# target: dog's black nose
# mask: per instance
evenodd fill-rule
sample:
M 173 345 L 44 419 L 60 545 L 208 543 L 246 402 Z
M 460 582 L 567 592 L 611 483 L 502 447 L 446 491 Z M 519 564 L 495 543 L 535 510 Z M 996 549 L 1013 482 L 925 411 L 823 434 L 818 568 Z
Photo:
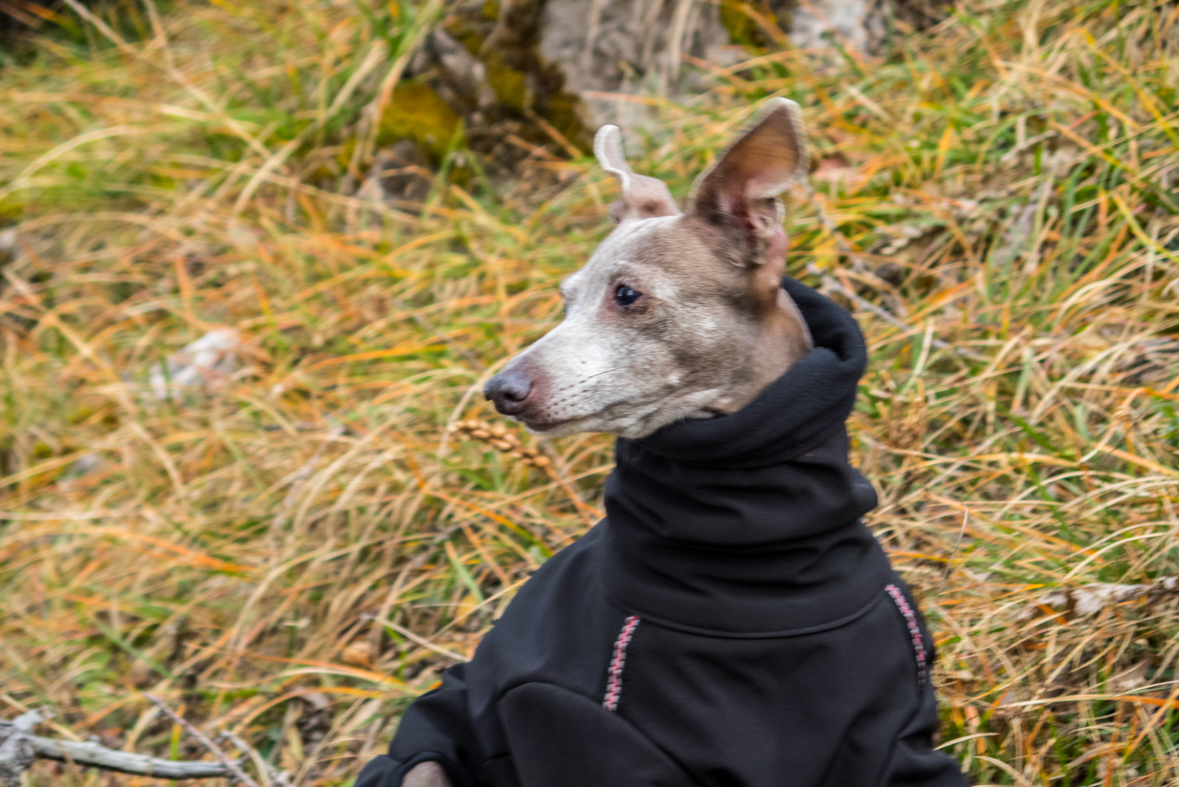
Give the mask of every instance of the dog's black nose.
M 484 395 L 486 399 L 493 401 L 498 412 L 505 415 L 518 415 L 523 411 L 527 399 L 533 388 L 533 382 L 529 377 L 519 371 L 513 370 L 505 370 L 488 381 L 484 389 Z

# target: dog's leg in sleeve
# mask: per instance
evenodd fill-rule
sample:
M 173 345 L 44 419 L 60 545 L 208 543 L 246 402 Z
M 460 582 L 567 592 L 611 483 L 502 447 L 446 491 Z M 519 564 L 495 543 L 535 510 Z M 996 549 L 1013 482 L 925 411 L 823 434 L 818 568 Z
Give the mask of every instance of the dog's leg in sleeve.
M 933 749 L 932 742 L 934 732 L 938 726 L 936 702 L 932 691 L 926 690 L 919 711 L 895 742 L 885 769 L 877 783 L 879 787 L 967 787 L 968 783 L 957 762 L 947 754 Z
M 465 663 L 446 669 L 440 687 L 420 697 L 409 706 L 402 718 L 388 754 L 377 757 L 364 768 L 353 787 L 467 787 L 474 784 L 474 775 L 482 763 L 467 709 L 467 687 L 465 677 Z
M 922 670 L 918 691 L 918 707 L 894 742 L 885 768 L 877 782 L 877 787 L 967 787 L 968 782 L 958 763 L 947 754 L 933 749 L 933 737 L 939 726 L 937 699 L 928 675 L 936 656 L 935 646 L 922 620 L 921 638 L 929 660 Z

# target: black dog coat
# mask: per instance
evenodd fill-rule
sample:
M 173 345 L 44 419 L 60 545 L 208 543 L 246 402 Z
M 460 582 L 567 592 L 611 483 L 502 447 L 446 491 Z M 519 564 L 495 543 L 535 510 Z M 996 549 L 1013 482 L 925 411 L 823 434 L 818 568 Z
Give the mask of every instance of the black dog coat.
M 716 419 L 676 423 L 643 440 L 618 440 L 616 468 L 606 484 L 606 518 L 575 544 L 556 554 L 525 584 L 470 661 L 446 670 L 441 685 L 408 707 L 389 751 L 365 767 L 355 787 L 399 787 L 406 771 L 424 760 L 438 760 L 458 787 L 962 787 L 966 782 L 954 760 L 930 747 L 938 717 L 929 674 L 934 649 L 913 601 L 860 516 L 877 504 L 872 486 L 848 464 L 846 426 L 866 362 L 866 345 L 853 319 L 825 297 L 788 278 L 783 284 L 803 313 L 817 346 L 742 411 Z

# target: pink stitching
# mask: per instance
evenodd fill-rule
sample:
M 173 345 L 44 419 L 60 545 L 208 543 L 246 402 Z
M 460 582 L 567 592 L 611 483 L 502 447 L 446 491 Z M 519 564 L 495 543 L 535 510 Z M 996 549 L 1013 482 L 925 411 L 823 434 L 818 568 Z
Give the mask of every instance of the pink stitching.
M 605 710 L 612 712 L 616 711 L 619 703 L 622 685 L 622 674 L 625 663 L 627 648 L 640 621 L 639 616 L 631 616 L 626 619 L 615 643 L 612 657 L 608 671 L 608 684 L 602 704 Z
M 925 682 L 927 667 L 927 657 L 922 634 L 914 611 L 901 591 L 896 585 L 891 584 L 885 587 L 904 617 L 908 628 L 915 654 L 917 665 L 917 676 L 919 686 Z

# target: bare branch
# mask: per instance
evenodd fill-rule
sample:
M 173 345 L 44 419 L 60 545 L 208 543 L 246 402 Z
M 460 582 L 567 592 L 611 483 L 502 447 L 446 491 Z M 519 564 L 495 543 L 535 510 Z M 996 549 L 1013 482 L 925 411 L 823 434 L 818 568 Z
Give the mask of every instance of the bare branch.
M 175 780 L 202 778 L 231 777 L 230 773 L 223 765 L 213 762 L 171 761 L 138 754 L 112 750 L 95 743 L 66 741 L 34 736 L 28 736 L 32 739 L 37 758 L 76 763 L 80 765 L 131 774 Z
M 219 763 L 171 761 L 138 754 L 116 751 L 92 742 L 65 741 L 32 735 L 30 731 L 53 715 L 47 708 L 26 712 L 10 722 L 0 721 L 0 782 L 7 787 L 15 787 L 20 784 L 20 775 L 31 766 L 35 759 L 45 759 L 141 776 L 179 780 L 185 779 L 231 777 L 230 771 Z

